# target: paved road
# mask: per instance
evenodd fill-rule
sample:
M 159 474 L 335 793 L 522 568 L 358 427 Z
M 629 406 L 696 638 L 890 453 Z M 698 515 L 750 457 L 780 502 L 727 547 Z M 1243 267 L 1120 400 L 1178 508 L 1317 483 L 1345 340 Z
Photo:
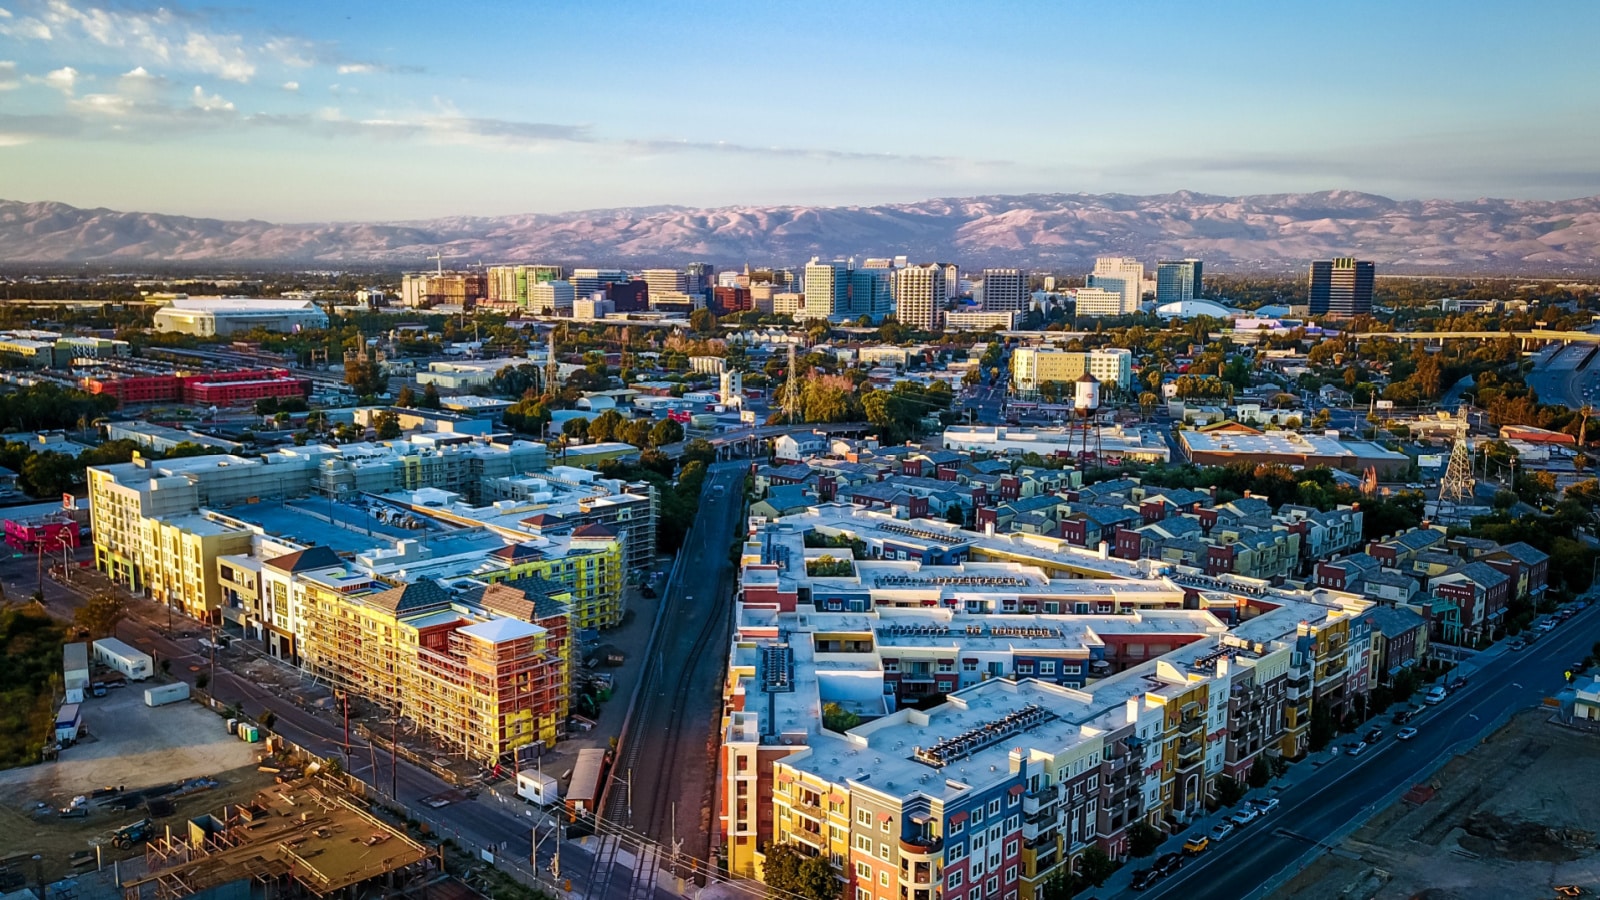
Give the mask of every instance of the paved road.
M 1532 707 L 1561 689 L 1565 666 L 1585 656 L 1600 634 L 1600 613 L 1592 606 L 1522 653 L 1504 653 L 1472 677 L 1468 685 L 1412 721 L 1421 733 L 1408 743 L 1391 739 L 1395 729 L 1386 717 L 1373 720 L 1387 736 L 1361 757 L 1338 756 L 1321 766 L 1320 776 L 1295 784 L 1277 794 L 1282 803 L 1278 810 L 1235 834 L 1144 894 L 1149 897 L 1180 896 L 1187 900 L 1236 900 L 1248 897 L 1284 873 L 1302 868 L 1385 805 L 1390 796 L 1422 781 L 1450 759 L 1473 746 L 1516 711 Z M 1177 836 L 1159 852 L 1177 850 L 1183 836 Z M 1126 887 L 1126 871 L 1106 887 Z M 1149 864 L 1147 859 L 1124 870 Z
M 733 574 L 729 551 L 742 524 L 744 478 L 749 464 L 733 462 L 714 465 L 708 474 L 692 531 L 680 552 L 674 578 L 667 588 L 659 633 L 640 686 L 635 713 L 612 773 L 613 780 L 607 799 L 607 816 L 667 845 L 675 837 L 682 842 L 681 853 L 696 859 L 708 859 L 715 812 L 708 823 L 701 812 L 713 790 L 715 770 L 708 743 L 719 721 L 720 695 L 731 625 Z

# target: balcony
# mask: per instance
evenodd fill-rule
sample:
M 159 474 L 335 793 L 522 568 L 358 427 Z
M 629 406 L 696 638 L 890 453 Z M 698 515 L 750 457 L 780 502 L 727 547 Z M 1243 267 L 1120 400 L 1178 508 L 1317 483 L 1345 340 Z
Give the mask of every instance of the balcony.
M 816 849 L 820 851 L 825 851 L 827 846 L 825 836 L 819 832 L 814 832 L 801 828 L 788 829 L 787 836 Z
M 817 805 L 803 802 L 799 800 L 793 800 L 790 804 L 793 811 L 798 814 L 820 822 L 824 819 L 825 814 L 822 808 Z
M 1177 728 L 1177 733 L 1181 736 L 1192 736 L 1203 730 L 1205 722 L 1205 717 L 1198 715 L 1184 716 L 1178 723 Z
M 1183 739 L 1178 742 L 1177 753 L 1180 761 L 1190 757 L 1197 757 L 1203 755 L 1204 744 L 1201 741 L 1192 739 Z
M 1025 815 L 1031 815 L 1055 803 L 1059 798 L 1059 785 L 1052 784 L 1024 794 L 1023 799 L 1023 811 Z

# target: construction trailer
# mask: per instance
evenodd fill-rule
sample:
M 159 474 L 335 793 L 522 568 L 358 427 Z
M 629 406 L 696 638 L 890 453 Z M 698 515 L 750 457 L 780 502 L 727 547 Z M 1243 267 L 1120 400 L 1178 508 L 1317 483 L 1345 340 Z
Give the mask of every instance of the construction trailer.
M 105 638 L 93 642 L 94 661 L 120 672 L 130 681 L 142 681 L 152 676 L 154 667 L 152 658 L 147 654 L 116 638 Z
M 57 713 L 55 723 L 55 741 L 65 747 L 78 739 L 82 723 L 79 703 L 69 703 L 62 706 Z
M 182 681 L 148 688 L 144 692 L 144 704 L 149 707 L 158 707 L 186 700 L 190 697 L 190 688 L 188 684 Z
M 90 682 L 90 674 L 88 648 L 83 642 L 64 644 L 63 649 L 63 684 L 67 703 L 83 703 L 84 693 Z

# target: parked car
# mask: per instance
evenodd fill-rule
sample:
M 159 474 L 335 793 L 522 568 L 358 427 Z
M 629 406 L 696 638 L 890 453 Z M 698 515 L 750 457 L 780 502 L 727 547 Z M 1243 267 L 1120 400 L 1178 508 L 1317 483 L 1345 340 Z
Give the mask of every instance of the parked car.
M 1266 798 L 1264 799 L 1254 799 L 1250 801 L 1260 814 L 1265 815 L 1275 810 L 1280 804 L 1279 798 Z
M 1212 841 L 1219 842 L 1223 841 L 1235 831 L 1235 826 L 1226 821 L 1224 822 L 1219 822 L 1210 829 L 1209 836 Z
M 1251 806 L 1247 806 L 1238 810 L 1228 817 L 1228 821 L 1237 827 L 1241 828 L 1248 825 L 1254 821 L 1261 814 Z
M 1210 839 L 1207 835 L 1200 833 L 1194 833 L 1189 835 L 1186 839 L 1182 849 L 1184 853 L 1193 856 L 1204 852 L 1209 849 Z
M 1391 719 L 1392 724 L 1399 725 L 1405 725 L 1416 713 L 1411 710 L 1403 710 L 1394 714 Z
M 1348 750 L 1348 755 L 1353 757 L 1358 756 L 1365 752 L 1370 746 L 1367 742 L 1363 741 L 1357 743 Z
M 1397 732 L 1395 736 L 1397 740 L 1403 741 L 1407 741 L 1415 737 L 1418 733 L 1418 729 L 1414 727 L 1406 727 Z
M 1449 681 L 1446 685 L 1447 690 L 1454 692 L 1460 690 L 1468 684 L 1468 679 L 1463 676 L 1459 676 Z
M 1584 674 L 1588 671 L 1589 667 L 1587 663 L 1580 660 L 1570 665 L 1569 668 L 1575 675 L 1580 675 Z
M 1437 685 L 1429 689 L 1424 698 L 1424 702 L 1428 705 L 1437 705 L 1445 700 L 1448 695 L 1447 688 Z
M 1131 889 L 1135 891 L 1144 891 L 1155 885 L 1161 879 L 1161 875 L 1153 869 L 1146 868 L 1134 871 L 1130 885 Z
M 1527 647 L 1527 642 L 1520 638 L 1510 642 L 1508 649 L 1513 652 L 1519 652 L 1523 650 Z
M 1371 728 L 1364 736 L 1364 742 L 1369 744 L 1377 742 L 1384 735 L 1380 728 Z
M 1550 632 L 1556 627 L 1557 621 L 1553 618 L 1548 618 L 1539 623 L 1538 627 L 1541 632 Z
M 1184 860 L 1183 854 L 1176 852 L 1170 852 L 1160 857 L 1153 866 L 1154 870 L 1162 876 L 1168 876 L 1176 872 L 1182 867 Z

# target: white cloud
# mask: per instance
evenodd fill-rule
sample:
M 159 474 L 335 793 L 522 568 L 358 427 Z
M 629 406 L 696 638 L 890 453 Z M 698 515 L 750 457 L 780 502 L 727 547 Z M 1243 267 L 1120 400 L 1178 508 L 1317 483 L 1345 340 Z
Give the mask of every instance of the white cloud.
M 17 67 L 15 62 L 9 61 L 0 61 L 0 91 L 14 90 L 22 84 L 17 76 Z
M 339 75 L 356 74 L 370 74 L 377 71 L 377 67 L 371 64 L 363 63 L 349 63 L 337 66 L 337 71 Z
M 96 50 L 111 49 L 124 51 L 125 56 L 160 63 L 177 69 L 202 72 L 230 80 L 247 81 L 257 70 L 240 35 L 206 30 L 191 19 L 181 18 L 166 8 L 143 11 L 108 10 L 92 6 L 78 6 L 69 0 L 47 0 L 33 4 L 33 12 L 0 19 L 0 35 L 18 38 L 60 42 L 64 47 L 75 44 Z
M 296 81 L 287 81 L 282 85 L 282 89 L 289 92 L 298 92 L 300 89 L 300 84 Z
M 233 103 L 226 100 L 219 95 L 214 93 L 209 95 L 199 86 L 194 86 L 192 94 L 192 105 L 205 112 L 232 112 L 235 108 Z
M 45 85 L 70 96 L 73 92 L 79 77 L 79 72 L 70 65 L 47 73 L 42 80 Z

